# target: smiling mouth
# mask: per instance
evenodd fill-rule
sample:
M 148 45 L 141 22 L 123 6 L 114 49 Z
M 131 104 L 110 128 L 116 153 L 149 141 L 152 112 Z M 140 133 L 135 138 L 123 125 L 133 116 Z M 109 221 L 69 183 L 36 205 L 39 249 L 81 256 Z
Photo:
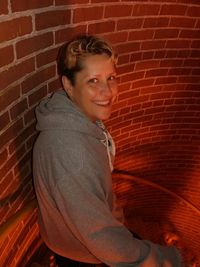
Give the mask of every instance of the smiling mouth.
M 111 104 L 111 100 L 107 100 L 105 101 L 95 101 L 94 103 L 101 106 L 110 106 Z

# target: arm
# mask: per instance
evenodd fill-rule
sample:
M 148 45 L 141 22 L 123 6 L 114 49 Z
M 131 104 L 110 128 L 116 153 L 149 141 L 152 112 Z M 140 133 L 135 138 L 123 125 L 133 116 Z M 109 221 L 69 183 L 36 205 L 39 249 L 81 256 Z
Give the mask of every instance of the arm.
M 59 153 L 54 155 L 55 162 L 52 167 L 56 177 L 55 186 L 53 190 L 55 201 L 57 206 L 60 210 L 68 226 L 73 233 L 88 249 L 96 258 L 110 266 L 117 267 L 140 267 L 161 267 L 161 263 L 163 259 L 163 253 L 159 247 L 149 242 L 134 239 L 129 231 L 119 222 L 112 216 L 110 204 L 108 200 L 110 195 L 109 189 L 110 172 L 108 172 L 106 166 L 102 165 L 101 159 L 97 160 L 99 156 L 98 152 L 96 155 L 88 153 L 88 148 L 87 150 L 80 148 L 77 143 L 71 150 Z M 178 263 L 174 266 L 179 267 Z M 162 267 L 169 267 L 167 265 Z

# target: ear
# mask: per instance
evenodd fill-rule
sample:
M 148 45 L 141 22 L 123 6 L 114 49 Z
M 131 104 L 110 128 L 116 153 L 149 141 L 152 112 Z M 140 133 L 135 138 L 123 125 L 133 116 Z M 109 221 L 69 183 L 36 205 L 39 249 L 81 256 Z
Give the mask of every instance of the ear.
M 70 80 L 65 76 L 62 76 L 62 81 L 63 87 L 66 92 L 70 98 L 71 99 L 73 99 L 73 85 L 72 85 Z

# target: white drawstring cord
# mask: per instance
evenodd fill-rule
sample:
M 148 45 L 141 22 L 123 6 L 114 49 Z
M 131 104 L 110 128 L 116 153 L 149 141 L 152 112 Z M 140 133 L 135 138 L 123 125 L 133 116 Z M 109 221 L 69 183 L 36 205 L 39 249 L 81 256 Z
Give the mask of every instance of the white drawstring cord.
M 102 132 L 104 133 L 106 140 L 106 145 L 105 143 L 106 147 L 107 153 L 109 161 L 109 165 L 112 173 L 113 169 L 113 165 L 111 157 L 111 152 L 109 146 L 109 140 L 106 132 L 104 131 Z
M 109 161 L 109 165 L 112 173 L 113 170 L 113 163 L 112 156 L 113 158 L 114 159 L 116 151 L 115 145 L 111 135 L 110 134 L 106 129 L 104 125 L 101 121 L 97 121 L 96 123 L 102 130 L 105 137 L 105 140 L 101 140 L 101 141 L 106 147 L 108 157 Z

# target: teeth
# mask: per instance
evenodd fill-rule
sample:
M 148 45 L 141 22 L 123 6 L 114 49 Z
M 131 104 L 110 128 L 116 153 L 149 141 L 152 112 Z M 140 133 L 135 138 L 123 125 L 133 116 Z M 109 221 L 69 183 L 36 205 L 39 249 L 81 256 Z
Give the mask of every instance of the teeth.
M 96 104 L 103 105 L 107 105 L 111 102 L 109 101 L 95 101 Z

